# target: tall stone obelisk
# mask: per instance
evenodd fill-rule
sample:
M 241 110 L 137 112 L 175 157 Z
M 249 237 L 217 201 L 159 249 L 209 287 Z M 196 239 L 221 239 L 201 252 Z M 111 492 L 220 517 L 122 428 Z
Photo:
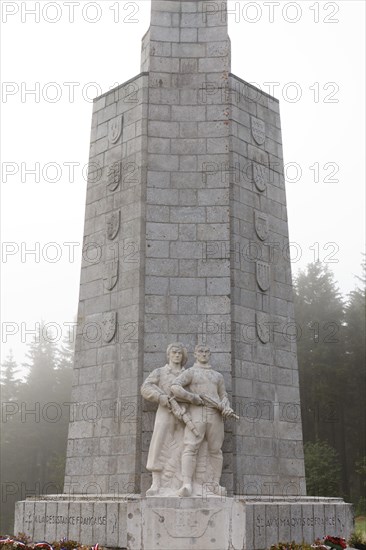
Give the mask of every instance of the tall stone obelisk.
M 338 534 L 349 532 L 348 508 L 341 501 L 316 504 L 306 497 L 294 317 L 279 108 L 278 101 L 230 73 L 230 45 L 227 26 L 227 0 L 152 0 L 151 25 L 142 42 L 141 74 L 95 100 L 92 127 L 73 390 L 63 502 L 18 503 L 18 528 L 43 539 L 53 535 L 53 518 L 59 518 L 54 534 L 93 543 L 122 548 L 203 548 L 229 548 L 248 548 L 263 548 L 281 540 L 313 541 L 332 525 Z M 208 343 L 212 353 L 212 366 L 223 374 L 233 407 L 242 419 L 226 423 L 222 483 L 234 497 L 224 504 L 214 499 L 204 506 L 194 499 L 178 500 L 121 499 L 131 493 L 143 495 L 152 481 L 145 467 L 155 412 L 141 401 L 140 386 L 150 371 L 165 364 L 168 343 L 183 341 L 190 354 L 188 365 L 192 364 L 195 344 Z M 206 525 L 211 515 L 222 514 L 212 530 Z M 186 536 L 203 538 L 193 547 Z M 164 545 L 159 538 L 164 527 Z M 86 501 L 87 492 L 96 496 Z
M 102 493 L 144 491 L 150 482 L 144 468 L 153 419 L 151 411 L 142 409 L 139 387 L 150 370 L 165 363 L 165 349 L 171 341 L 182 341 L 192 353 L 196 343 L 204 341 L 211 346 L 214 367 L 222 372 L 238 413 L 243 417 L 239 424 L 228 426 L 222 483 L 234 494 L 282 494 L 284 490 L 297 494 L 305 493 L 296 349 L 290 328 L 294 318 L 288 240 L 280 123 L 277 101 L 230 74 L 230 44 L 227 29 L 226 2 L 152 0 L 151 27 L 143 39 L 141 75 L 96 100 L 94 106 L 84 240 L 73 400 L 78 403 L 70 427 L 65 486 L 81 492 L 86 485 L 95 483 Z

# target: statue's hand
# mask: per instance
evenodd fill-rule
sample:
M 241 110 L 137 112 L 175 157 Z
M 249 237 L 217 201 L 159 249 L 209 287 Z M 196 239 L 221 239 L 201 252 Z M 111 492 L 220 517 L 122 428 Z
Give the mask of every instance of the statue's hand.
M 222 415 L 225 419 L 226 418 L 233 414 L 234 412 L 232 408 L 230 407 L 225 407 L 222 411 Z
M 161 394 L 159 397 L 159 404 L 166 407 L 170 408 L 170 404 L 168 396 L 164 394 Z
M 193 405 L 197 405 L 197 406 L 205 404 L 201 397 L 197 394 L 193 394 L 192 399 L 191 401 Z

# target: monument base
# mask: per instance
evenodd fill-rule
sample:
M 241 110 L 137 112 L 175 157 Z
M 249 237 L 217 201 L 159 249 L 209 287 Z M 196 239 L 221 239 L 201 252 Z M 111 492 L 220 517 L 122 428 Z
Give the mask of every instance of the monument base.
M 59 495 L 27 499 L 16 504 L 14 533 L 24 532 L 34 541 L 45 540 L 49 542 L 63 538 L 78 541 L 86 545 L 98 544 L 105 547 L 134 550 L 257 550 L 269 548 L 280 541 L 290 541 L 312 543 L 315 539 L 330 535 L 348 538 L 353 530 L 354 524 L 352 506 L 337 498 L 303 497 L 259 497 L 249 496 L 217 497 L 213 496 L 188 498 L 170 497 L 143 497 L 136 495 L 117 496 L 112 495 L 82 496 Z

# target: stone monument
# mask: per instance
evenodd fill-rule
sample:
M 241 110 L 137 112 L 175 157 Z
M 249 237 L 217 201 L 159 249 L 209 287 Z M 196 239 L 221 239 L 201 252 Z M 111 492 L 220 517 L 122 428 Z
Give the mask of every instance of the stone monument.
M 63 537 L 120 549 L 260 549 L 282 540 L 311 541 L 328 533 L 347 536 L 352 528 L 351 507 L 340 500 L 306 497 L 294 317 L 279 108 L 277 100 L 230 73 L 230 44 L 227 28 L 227 1 L 189 0 L 152 0 L 150 28 L 142 41 L 141 74 L 94 100 L 75 361 L 72 414 L 69 431 L 64 493 L 17 503 L 15 531 L 24 531 L 34 539 L 50 540 Z M 194 406 L 206 411 L 208 406 L 190 405 L 181 414 L 189 415 L 202 443 L 197 444 L 186 422 L 163 413 L 165 398 L 159 399 L 157 422 L 165 423 L 167 435 L 183 429 L 183 447 L 170 451 L 182 453 L 181 468 L 171 468 L 173 480 L 166 481 L 169 469 L 165 460 L 163 470 L 157 469 L 151 449 L 161 444 L 151 439 L 157 404 L 142 398 L 140 390 L 144 380 L 157 375 L 157 387 L 169 380 L 166 351 L 170 343 L 182 342 L 190 355 L 198 343 L 212 350 L 213 372 L 218 370 L 235 413 L 229 413 L 229 400 L 222 410 L 241 419 L 228 418 L 211 438 L 203 422 L 197 420 Z M 203 367 L 195 366 L 182 371 L 171 386 L 177 403 L 196 385 L 195 372 Z M 186 352 L 179 347 L 168 357 L 168 367 L 177 372 L 182 370 Z M 208 455 L 214 465 L 210 479 L 201 467 Z M 163 487 L 181 490 L 181 496 L 161 494 Z M 221 441 L 225 424 L 222 458 L 214 439 Z M 218 424 L 219 413 L 212 406 L 213 422 Z M 197 479 L 203 480 L 201 495 L 197 495 Z M 223 459 L 221 480 L 217 475 Z

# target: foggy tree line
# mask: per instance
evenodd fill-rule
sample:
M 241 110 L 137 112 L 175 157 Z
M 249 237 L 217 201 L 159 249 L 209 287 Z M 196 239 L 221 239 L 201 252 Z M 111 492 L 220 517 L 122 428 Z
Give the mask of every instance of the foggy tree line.
M 365 285 L 366 281 L 365 262 L 362 266 L 363 276 L 359 277 L 354 289 L 345 299 L 340 293 L 331 270 L 320 263 L 313 263 L 297 275 L 294 286 L 296 322 L 302 332 L 297 339 L 303 432 L 308 495 L 340 496 L 355 504 L 357 513 L 365 513 L 366 463 L 366 409 L 365 405 L 366 387 L 365 356 Z M 29 345 L 26 365 L 27 375 L 19 379 L 19 367 L 10 354 L 2 365 L 1 378 L 2 419 L 1 426 L 1 534 L 12 533 L 15 502 L 27 496 L 62 492 L 69 418 L 69 409 L 61 404 L 70 402 L 73 356 L 72 344 L 66 341 L 60 346 L 41 336 Z
M 27 496 L 38 496 L 45 493 L 53 494 L 62 492 L 64 475 L 69 414 L 69 408 L 62 405 L 70 402 L 73 358 L 73 345 L 68 339 L 59 347 L 48 337 L 43 337 L 43 326 L 41 322 L 38 336 L 28 345 L 27 363 L 22 365 L 22 377 L 26 368 L 25 378 L 19 378 L 20 367 L 10 354 L 2 365 L 1 378 L 1 436 L 0 459 L 1 485 L 1 516 L 0 533 L 13 534 L 14 508 L 16 500 L 22 500 Z
M 365 491 L 366 487 L 366 405 L 365 330 L 365 302 L 366 268 L 364 260 L 362 264 L 362 276 L 358 278 L 354 289 L 345 299 L 339 292 L 331 270 L 319 263 L 310 264 L 305 272 L 299 272 L 295 282 L 295 318 L 302 331 L 301 337 L 297 341 L 302 419 L 308 495 L 343 496 L 345 500 L 356 504 L 356 513 L 366 513 Z

